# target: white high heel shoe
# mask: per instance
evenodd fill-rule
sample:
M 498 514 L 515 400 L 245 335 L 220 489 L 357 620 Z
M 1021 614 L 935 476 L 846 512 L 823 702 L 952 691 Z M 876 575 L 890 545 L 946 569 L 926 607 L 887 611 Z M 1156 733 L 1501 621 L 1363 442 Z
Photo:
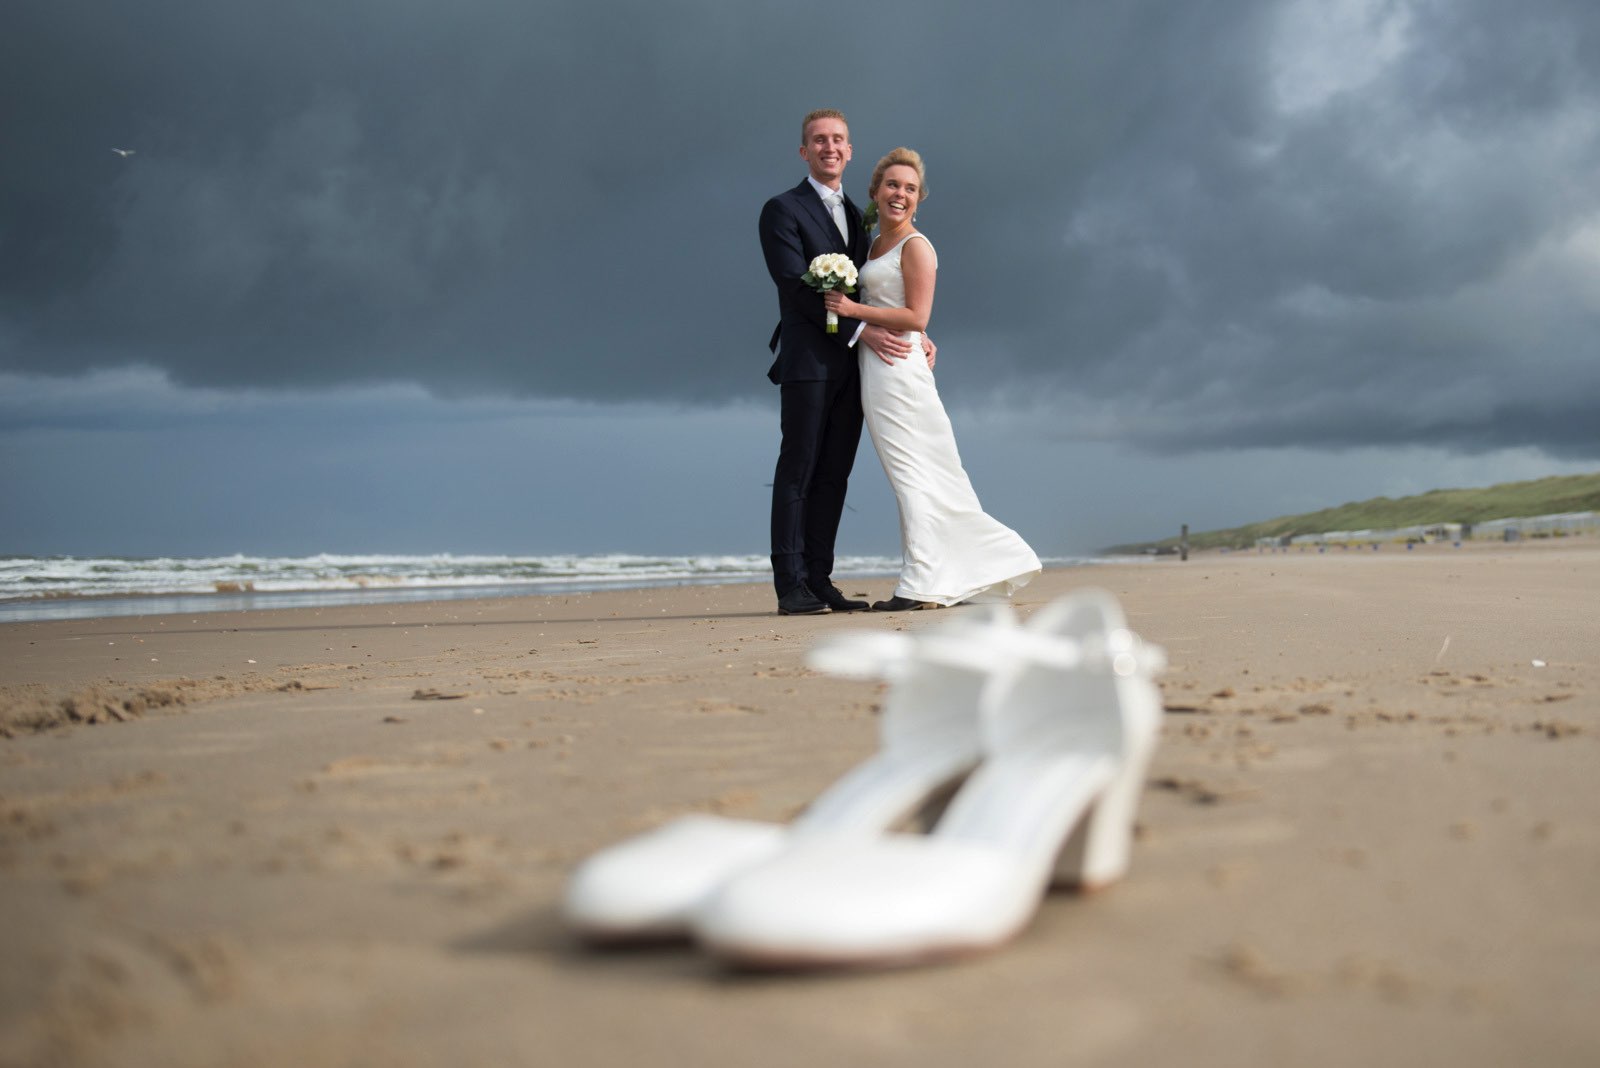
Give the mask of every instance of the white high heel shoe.
M 991 948 L 1017 934 L 1031 918 L 1051 881 L 1090 888 L 1103 886 L 1126 873 L 1135 810 L 1159 730 L 1162 703 L 1150 677 L 1165 664 L 1159 648 L 1141 643 L 1124 625 L 1122 613 L 1110 594 L 1088 590 L 1057 601 L 1010 635 L 982 696 L 985 760 L 961 787 L 930 836 L 886 835 L 874 838 L 811 835 L 723 883 L 695 912 L 695 934 L 713 955 L 747 967 L 857 966 L 905 963 Z
M 912 635 L 876 631 L 846 632 L 820 643 L 807 658 L 814 668 L 852 678 L 885 679 L 891 684 L 881 716 L 879 752 L 832 785 L 788 826 L 700 814 L 685 816 L 592 855 L 571 875 L 563 904 L 564 919 L 583 939 L 602 944 L 687 937 L 690 915 L 707 895 L 736 873 L 775 856 L 806 836 L 874 837 L 943 802 L 980 759 L 979 702 L 991 659 L 985 645 L 1018 628 L 1007 610 L 993 609 L 969 614 Z

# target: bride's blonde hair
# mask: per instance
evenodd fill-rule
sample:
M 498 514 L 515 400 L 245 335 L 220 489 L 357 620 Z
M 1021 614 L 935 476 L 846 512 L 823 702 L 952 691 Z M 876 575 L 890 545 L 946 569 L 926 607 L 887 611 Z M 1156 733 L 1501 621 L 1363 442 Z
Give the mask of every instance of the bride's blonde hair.
M 917 172 L 919 185 L 918 196 L 918 204 L 927 199 L 928 193 L 925 169 L 922 157 L 914 149 L 899 146 L 881 158 L 875 166 L 871 179 L 868 193 L 869 197 L 875 197 L 883 176 L 889 167 L 897 165 L 909 166 Z

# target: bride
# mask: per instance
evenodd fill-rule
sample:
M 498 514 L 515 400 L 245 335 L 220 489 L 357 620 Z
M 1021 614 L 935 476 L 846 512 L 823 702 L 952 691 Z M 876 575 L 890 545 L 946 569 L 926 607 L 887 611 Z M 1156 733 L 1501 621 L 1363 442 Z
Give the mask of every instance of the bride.
M 858 345 L 865 421 L 899 506 L 904 565 L 892 598 L 873 604 L 873 610 L 896 611 L 967 602 L 1003 600 L 1040 573 L 1040 561 L 1020 536 L 985 513 L 962 466 L 952 430 L 920 342 L 932 310 L 938 260 L 929 240 L 913 227 L 916 209 L 927 194 L 924 164 L 918 153 L 902 146 L 882 158 L 874 169 L 868 194 L 877 207 L 880 231 L 859 274 L 865 303 L 854 301 L 835 288 L 824 296 L 829 310 L 902 333 L 913 344 L 909 358 L 882 357 L 865 344 Z

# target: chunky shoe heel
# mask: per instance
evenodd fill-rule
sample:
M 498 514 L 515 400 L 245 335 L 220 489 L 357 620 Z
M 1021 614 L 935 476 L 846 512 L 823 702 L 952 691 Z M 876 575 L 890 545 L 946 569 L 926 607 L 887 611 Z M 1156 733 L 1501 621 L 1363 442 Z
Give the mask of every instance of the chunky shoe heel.
M 1147 753 L 1145 759 L 1132 761 L 1078 823 L 1057 857 L 1051 883 L 1052 888 L 1089 892 L 1101 890 L 1120 880 L 1128 871 L 1137 808 L 1143 792 L 1149 760 Z

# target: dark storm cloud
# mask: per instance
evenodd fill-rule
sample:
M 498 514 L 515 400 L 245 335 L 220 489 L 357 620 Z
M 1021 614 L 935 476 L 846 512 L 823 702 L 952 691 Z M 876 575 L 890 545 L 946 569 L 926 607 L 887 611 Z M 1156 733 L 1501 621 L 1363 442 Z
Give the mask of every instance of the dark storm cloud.
M 904 142 L 928 156 L 932 194 L 921 219 L 942 254 L 936 336 L 950 393 L 1093 414 L 1056 430 L 1168 447 L 1419 442 L 1469 449 L 1528 444 L 1569 456 L 1600 455 L 1595 317 L 1600 305 L 1599 11 L 1582 2 L 1124 2 L 856 5 L 853 23 L 771 4 L 384 0 L 110 4 L 30 0 L 9 7 L 0 71 L 8 165 L 0 170 L 0 368 L 57 374 L 142 363 L 195 386 L 302 386 L 408 379 L 438 392 L 699 402 L 766 394 L 764 345 L 776 308 L 754 238 L 760 201 L 800 179 L 797 120 L 811 106 L 836 103 L 850 113 L 856 157 L 846 178 L 858 201 L 876 155 Z

